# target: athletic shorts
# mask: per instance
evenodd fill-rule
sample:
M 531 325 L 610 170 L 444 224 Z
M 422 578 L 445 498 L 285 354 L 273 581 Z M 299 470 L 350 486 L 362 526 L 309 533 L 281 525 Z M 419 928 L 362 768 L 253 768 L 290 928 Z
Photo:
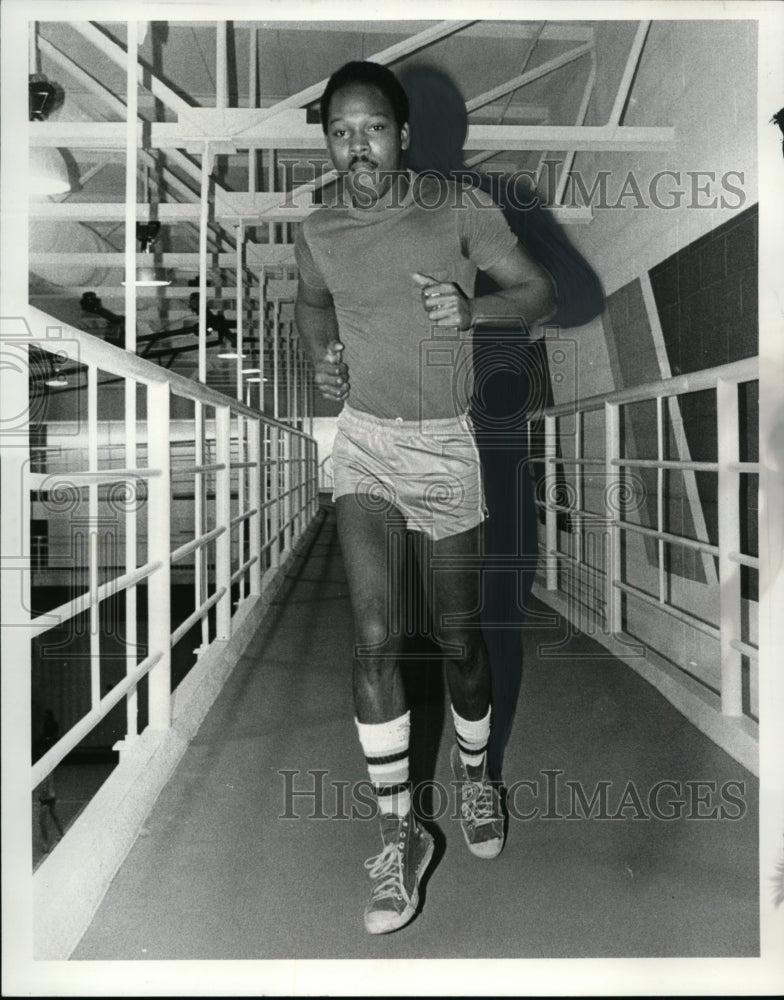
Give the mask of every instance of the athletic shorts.
M 337 421 L 337 431 L 332 454 L 334 482 L 333 499 L 353 493 L 368 510 L 383 511 L 392 505 L 402 513 L 409 529 L 423 532 L 437 540 L 469 530 L 483 521 L 486 515 L 480 461 L 470 418 L 467 414 L 456 418 L 409 421 L 379 418 L 345 405 Z

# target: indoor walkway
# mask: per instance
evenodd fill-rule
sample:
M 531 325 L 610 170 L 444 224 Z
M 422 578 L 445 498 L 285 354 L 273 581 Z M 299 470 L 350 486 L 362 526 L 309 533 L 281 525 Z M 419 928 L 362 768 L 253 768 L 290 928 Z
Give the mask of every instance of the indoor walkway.
M 539 784 L 519 789 L 505 850 L 494 862 L 470 856 L 448 803 L 431 789 L 422 804 L 435 819 L 438 847 L 418 918 L 398 933 L 374 939 L 363 932 L 362 915 L 370 884 L 361 862 L 379 850 L 377 822 L 339 818 L 362 803 L 336 782 L 359 782 L 366 776 L 353 722 L 350 682 L 351 618 L 333 511 L 329 508 L 309 552 L 290 570 L 288 585 L 246 651 L 158 802 L 73 957 L 79 959 L 498 958 L 664 956 L 750 956 L 758 953 L 757 844 L 758 780 L 692 727 L 654 689 L 587 636 L 570 637 L 565 622 L 543 605 L 526 638 L 527 670 L 504 776 L 508 785 L 522 778 Z M 428 659 L 407 666 L 417 756 L 412 761 L 413 781 L 437 780 L 451 793 L 448 755 L 452 737 L 440 668 Z M 579 782 L 587 798 L 606 788 L 605 818 L 585 819 L 566 782 Z M 314 771 L 324 772 L 322 800 L 285 793 L 314 787 Z M 658 804 L 676 819 L 656 818 L 650 810 L 657 783 L 665 781 Z M 556 656 L 537 655 L 537 649 L 562 643 Z

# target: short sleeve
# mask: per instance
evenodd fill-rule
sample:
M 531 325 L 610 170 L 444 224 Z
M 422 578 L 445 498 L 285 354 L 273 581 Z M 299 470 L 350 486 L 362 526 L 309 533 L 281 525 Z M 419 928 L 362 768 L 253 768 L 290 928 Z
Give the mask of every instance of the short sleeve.
M 517 239 L 508 224 L 501 210 L 488 194 L 474 187 L 461 191 L 462 203 L 460 213 L 460 240 L 467 256 L 480 270 L 486 270 L 505 257 L 513 250 L 517 243 Z
M 328 290 L 325 282 L 315 263 L 304 232 L 304 225 L 300 225 L 295 238 L 295 257 L 301 280 L 309 287 L 320 290 Z

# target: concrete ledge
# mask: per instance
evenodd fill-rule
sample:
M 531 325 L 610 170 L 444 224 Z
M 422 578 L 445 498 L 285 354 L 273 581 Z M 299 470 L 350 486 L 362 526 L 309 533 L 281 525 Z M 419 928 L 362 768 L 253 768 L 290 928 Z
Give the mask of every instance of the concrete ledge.
M 255 633 L 262 628 L 276 598 L 284 591 L 289 573 L 310 547 L 324 517 L 320 511 L 268 584 L 262 597 L 249 598 L 233 618 L 231 639 L 211 643 L 173 694 L 172 728 L 164 731 L 146 730 L 120 752 L 120 762 L 67 832 L 65 838 L 33 874 L 33 951 L 35 961 L 68 959 L 89 925 L 108 888 L 138 836 L 149 813 L 219 693 Z

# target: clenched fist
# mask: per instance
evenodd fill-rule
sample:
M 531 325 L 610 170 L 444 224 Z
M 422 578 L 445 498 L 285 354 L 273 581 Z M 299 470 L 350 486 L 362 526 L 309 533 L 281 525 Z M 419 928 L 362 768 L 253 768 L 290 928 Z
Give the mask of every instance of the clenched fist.
M 428 276 L 415 271 L 412 276 L 416 284 L 421 288 L 422 304 L 432 325 L 443 327 L 456 327 L 461 330 L 469 329 L 473 323 L 470 302 L 458 285 L 452 282 L 439 282 Z
M 349 394 L 350 388 L 347 365 L 341 360 L 344 347 L 339 341 L 335 340 L 328 345 L 327 352 L 322 359 L 315 364 L 315 373 L 314 380 L 322 395 L 327 398 L 336 399 L 340 401 L 345 400 Z

